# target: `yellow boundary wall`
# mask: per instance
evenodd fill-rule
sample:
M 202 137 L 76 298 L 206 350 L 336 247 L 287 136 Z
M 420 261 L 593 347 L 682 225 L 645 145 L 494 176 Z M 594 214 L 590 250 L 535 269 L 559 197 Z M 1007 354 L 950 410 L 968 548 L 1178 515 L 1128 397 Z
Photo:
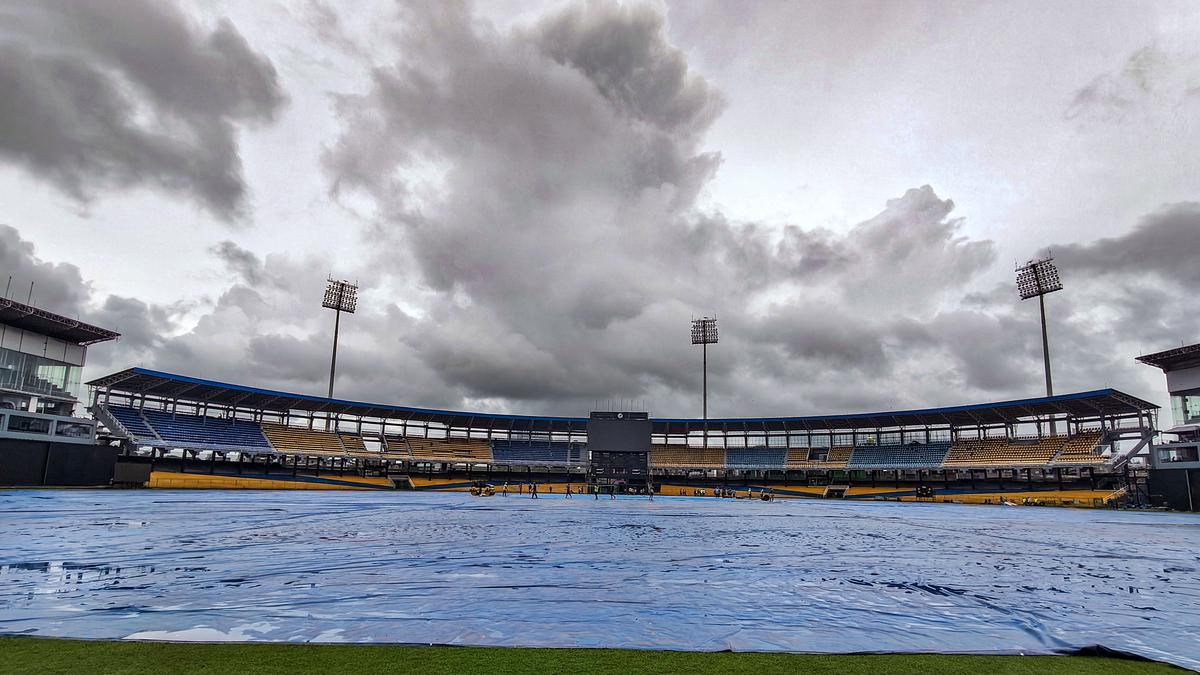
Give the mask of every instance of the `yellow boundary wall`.
M 235 489 L 286 490 L 353 490 L 392 489 L 389 479 L 352 476 L 323 479 L 264 478 L 194 473 L 153 471 L 148 486 L 155 489 Z M 907 502 L 961 503 L 970 504 L 999 504 L 1003 502 L 1054 506 L 1101 507 L 1120 496 L 1120 491 L 1076 490 L 1023 492 L 1017 491 L 977 493 L 937 494 L 931 499 L 920 499 L 912 495 L 888 496 L 899 491 L 893 488 L 851 487 L 846 498 L 859 500 L 882 499 Z M 468 481 L 433 478 L 411 477 L 414 488 L 421 490 L 467 492 L 470 488 Z M 800 498 L 796 493 L 810 497 L 822 497 L 825 486 L 796 486 L 790 487 L 766 486 L 780 498 Z M 714 489 L 666 483 L 659 487 L 662 496 L 693 496 L 697 489 L 703 489 L 705 495 L 711 496 Z M 539 493 L 565 494 L 568 483 L 538 483 Z M 523 483 L 509 483 L 509 494 L 528 494 L 528 486 Z M 570 487 L 577 494 L 586 489 L 584 483 L 571 483 Z M 738 496 L 747 496 L 747 490 L 736 490 Z M 499 495 L 503 482 L 494 484 Z M 755 495 L 764 488 L 753 485 Z M 780 489 L 794 494 L 783 494 Z
M 338 483 L 313 480 L 291 479 L 273 479 L 238 476 L 212 475 L 207 474 L 152 471 L 148 487 L 156 489 L 252 489 L 275 490 L 363 490 L 384 488 L 391 489 L 392 485 L 387 478 L 367 478 L 355 476 L 349 476 L 327 479 Z

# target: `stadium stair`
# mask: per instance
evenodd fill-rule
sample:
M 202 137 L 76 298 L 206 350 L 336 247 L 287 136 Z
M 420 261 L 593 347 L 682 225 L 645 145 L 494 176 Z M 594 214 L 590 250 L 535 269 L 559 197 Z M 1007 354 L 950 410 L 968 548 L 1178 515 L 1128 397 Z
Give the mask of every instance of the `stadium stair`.
M 828 449 L 823 458 L 820 453 L 821 448 L 789 448 L 786 465 L 788 469 L 818 469 L 822 470 L 837 469 L 845 469 L 853 451 L 853 446 L 835 446 Z
M 135 408 L 102 404 L 95 407 L 92 412 L 103 424 L 111 430 L 116 431 L 135 441 L 162 441 L 159 437 Z
M 1097 452 L 1102 436 L 1102 432 L 1098 430 L 1091 430 L 1078 433 L 1070 437 L 1050 462 L 1056 465 L 1093 465 L 1105 463 L 1106 459 Z
M 383 436 L 384 454 L 385 459 L 404 461 L 411 461 L 415 459 L 407 438 L 402 436 Z

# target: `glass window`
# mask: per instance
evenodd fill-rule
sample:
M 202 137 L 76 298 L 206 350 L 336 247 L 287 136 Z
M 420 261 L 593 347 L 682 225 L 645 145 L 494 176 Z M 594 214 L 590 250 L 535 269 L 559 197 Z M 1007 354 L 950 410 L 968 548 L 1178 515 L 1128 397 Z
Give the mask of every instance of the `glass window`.
M 1159 448 L 1159 458 L 1160 462 L 1168 463 L 1175 462 L 1195 462 L 1199 460 L 1198 454 L 1200 452 L 1196 446 L 1185 446 L 1177 448 Z
M 80 384 L 81 368 L 55 360 L 0 348 L 0 387 L 46 395 L 78 398 Z
M 9 415 L 8 430 L 15 432 L 37 434 L 48 434 L 50 427 L 50 420 L 46 419 L 27 417 L 19 415 Z
M 54 399 L 39 399 L 36 413 L 37 412 L 44 414 L 63 416 L 71 416 L 74 408 L 74 402 Z
M 1179 425 L 1200 423 L 1200 392 L 1191 392 L 1183 394 L 1176 394 L 1171 397 L 1173 416 L 1175 423 Z
M 75 438 L 89 438 L 92 434 L 92 426 L 84 423 L 60 422 L 55 426 L 55 435 L 59 436 Z
M 0 408 L 7 410 L 17 410 L 28 411 L 29 405 L 30 397 L 17 395 L 4 394 L 0 396 Z

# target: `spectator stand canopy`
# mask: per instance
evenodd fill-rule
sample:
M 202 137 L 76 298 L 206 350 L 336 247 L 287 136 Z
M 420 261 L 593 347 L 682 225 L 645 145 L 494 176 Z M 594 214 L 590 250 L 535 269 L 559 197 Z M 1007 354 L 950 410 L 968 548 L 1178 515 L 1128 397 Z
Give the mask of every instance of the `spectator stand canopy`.
M 1135 357 L 1138 362 L 1160 368 L 1165 372 L 1170 372 L 1183 369 L 1200 367 L 1200 343 L 1178 347 L 1151 354 Z
M 0 324 L 11 326 L 73 344 L 85 346 L 117 339 L 121 335 L 114 331 L 109 330 L 7 298 L 0 298 Z
M 430 437 L 457 436 L 504 438 L 549 438 L 572 441 L 585 441 L 588 418 L 466 412 L 364 402 L 277 391 L 163 372 L 136 367 L 89 381 L 92 404 L 113 402 L 141 406 L 259 420 L 333 419 L 366 431 L 409 434 L 412 429 Z M 710 440 L 720 444 L 733 437 L 748 445 L 752 436 L 766 446 L 766 437 L 785 437 L 807 435 L 810 445 L 813 437 L 900 430 L 924 432 L 927 443 L 932 432 L 947 435 L 955 429 L 1012 429 L 1019 425 L 1040 425 L 1061 420 L 1077 429 L 1087 426 L 1134 434 L 1143 439 L 1155 428 L 1157 405 L 1113 389 L 1100 390 L 999 402 L 888 412 L 808 416 L 712 419 L 654 418 L 652 432 L 656 443 L 687 443 L 707 430 Z

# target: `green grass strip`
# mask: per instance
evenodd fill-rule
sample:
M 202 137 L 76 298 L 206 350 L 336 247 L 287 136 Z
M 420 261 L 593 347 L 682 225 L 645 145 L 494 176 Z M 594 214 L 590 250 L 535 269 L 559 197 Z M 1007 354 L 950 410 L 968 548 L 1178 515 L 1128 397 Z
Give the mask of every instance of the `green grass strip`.
M 317 673 L 325 675 L 344 673 L 415 673 L 422 675 L 477 673 L 500 675 L 520 673 L 585 675 L 595 673 L 709 673 L 760 675 L 783 673 L 844 675 L 858 673 L 877 675 L 895 674 L 960 673 L 967 675 L 991 675 L 1039 673 L 1098 675 L 1133 673 L 1181 673 L 1180 669 L 1158 663 L 1087 656 L 869 655 L 674 652 L 603 649 L 547 649 L 373 645 L 229 643 L 218 644 L 74 640 L 21 637 L 0 637 L 0 671 L 9 675 L 68 673 L 138 674 Z

